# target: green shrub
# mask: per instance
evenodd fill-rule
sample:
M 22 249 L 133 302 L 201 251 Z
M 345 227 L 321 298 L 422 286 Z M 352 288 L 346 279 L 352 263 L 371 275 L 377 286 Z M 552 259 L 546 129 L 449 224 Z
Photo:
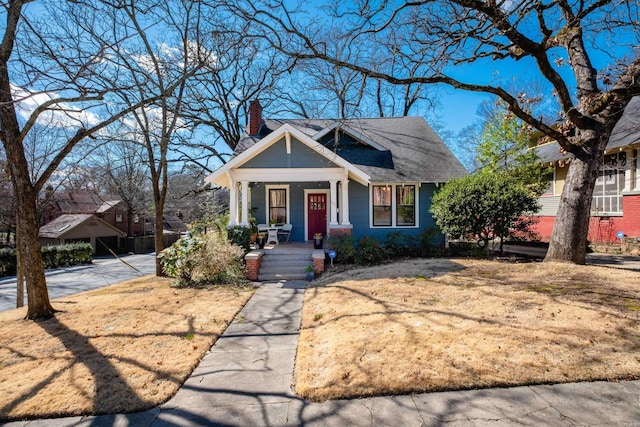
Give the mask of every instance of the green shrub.
M 378 244 L 375 238 L 371 237 L 363 237 L 359 242 L 355 252 L 355 262 L 361 265 L 373 265 L 379 263 L 384 260 L 384 251 Z
M 41 250 L 42 254 L 44 269 L 52 269 L 77 265 L 90 264 L 92 260 L 93 247 L 88 243 L 73 243 L 62 245 L 43 246 Z M 12 248 L 2 248 L 0 251 L 0 276 L 4 276 L 15 275 L 17 266 L 16 255 L 16 250 Z
M 42 247 L 42 253 L 44 268 L 47 269 L 52 269 L 84 264 L 90 264 L 92 260 L 92 255 L 93 249 L 90 243 L 72 243 L 63 245 L 47 246 Z
M 328 239 L 327 243 L 330 248 L 336 251 L 336 255 L 335 262 L 347 264 L 353 263 L 355 258 L 355 247 L 353 239 L 351 235 L 340 235 L 336 236 L 332 236 Z
M 176 286 L 198 286 L 210 284 L 221 284 L 240 283 L 244 281 L 244 266 L 243 259 L 245 252 L 243 248 L 228 241 L 224 233 L 213 232 L 205 235 L 191 237 L 186 239 L 180 239 L 171 246 L 162 251 L 159 256 L 163 267 L 163 271 L 168 275 L 177 279 Z
M 384 253 L 386 257 L 391 259 L 395 258 L 420 256 L 421 254 L 420 246 L 416 237 L 407 235 L 401 232 L 393 232 L 388 234 L 384 244 Z
M 420 244 L 420 256 L 436 257 L 441 256 L 447 256 L 447 252 L 444 247 L 443 236 L 441 232 L 438 228 L 429 228 L 424 230 L 420 234 L 419 238 Z M 436 236 L 438 236 L 438 240 L 436 242 Z
M 196 255 L 200 250 L 203 245 L 203 240 L 199 237 L 195 236 L 188 238 L 180 238 L 173 244 L 159 253 L 157 258 L 160 258 L 164 273 L 177 279 L 179 284 L 187 284 L 191 282 L 196 266 Z
M 251 232 L 250 228 L 242 226 L 235 226 L 227 228 L 227 237 L 228 241 L 244 249 L 245 253 L 250 251 L 250 246 Z

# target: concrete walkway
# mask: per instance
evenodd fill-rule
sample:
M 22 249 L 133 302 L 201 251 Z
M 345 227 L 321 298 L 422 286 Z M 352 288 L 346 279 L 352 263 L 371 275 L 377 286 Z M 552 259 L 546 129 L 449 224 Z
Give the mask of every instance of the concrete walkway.
M 640 381 L 579 383 L 436 393 L 311 403 L 297 398 L 291 388 L 305 282 L 264 283 L 212 348 L 176 395 L 162 407 L 136 414 L 68 418 L 8 424 L 14 426 L 221 426 L 439 426 L 444 425 L 453 427 L 530 425 L 539 426 L 640 426 Z

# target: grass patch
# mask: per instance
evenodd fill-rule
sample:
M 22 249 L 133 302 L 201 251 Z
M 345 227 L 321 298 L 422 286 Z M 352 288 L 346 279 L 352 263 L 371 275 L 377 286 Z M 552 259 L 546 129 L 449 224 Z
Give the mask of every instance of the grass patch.
M 249 288 L 220 287 L 204 289 L 176 289 L 169 286 L 173 279 L 147 277 L 52 301 L 54 307 L 63 311 L 48 321 L 36 322 L 23 320 L 27 308 L 11 310 L 0 314 L 0 420 L 133 412 L 152 408 L 166 401 L 174 394 L 253 293 Z
M 545 263 L 510 264 L 492 261 L 466 260 L 428 260 L 424 259 L 327 274 L 306 291 L 295 371 L 295 389 L 300 396 L 317 401 L 364 396 L 546 383 L 637 378 L 640 372 L 640 273 L 603 267 Z

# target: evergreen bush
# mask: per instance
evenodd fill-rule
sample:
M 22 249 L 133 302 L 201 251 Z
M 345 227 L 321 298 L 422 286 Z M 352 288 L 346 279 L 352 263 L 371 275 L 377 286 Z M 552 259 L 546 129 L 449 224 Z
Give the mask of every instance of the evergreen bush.
M 329 237 L 328 242 L 328 246 L 332 249 L 336 251 L 336 256 L 335 261 L 340 263 L 349 264 L 354 262 L 355 252 L 355 246 L 354 241 L 351 235 L 340 235 Z
M 363 237 L 358 244 L 355 251 L 355 262 L 361 265 L 373 265 L 379 263 L 384 260 L 384 252 L 382 248 L 373 237 Z
M 250 251 L 251 229 L 247 227 L 241 226 L 235 226 L 227 228 L 227 237 L 228 241 L 244 249 L 245 253 Z
M 44 269 L 53 269 L 77 265 L 90 264 L 92 260 L 93 247 L 88 243 L 73 243 L 61 245 L 45 246 L 41 248 L 42 254 Z M 2 248 L 0 251 L 0 276 L 6 276 L 15 275 L 17 267 L 16 252 L 15 248 Z

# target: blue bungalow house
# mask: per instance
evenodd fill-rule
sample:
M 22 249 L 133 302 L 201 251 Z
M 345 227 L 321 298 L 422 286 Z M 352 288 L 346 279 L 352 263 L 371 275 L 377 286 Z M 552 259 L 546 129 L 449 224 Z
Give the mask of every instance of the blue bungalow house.
M 212 185 L 230 189 L 230 225 L 248 226 L 250 208 L 258 223 L 293 224 L 290 241 L 310 241 L 316 232 L 326 236 L 350 233 L 356 240 L 364 236 L 373 236 L 383 242 L 388 233 L 399 231 L 414 235 L 435 225 L 428 208 L 432 195 L 440 184 L 466 174 L 466 170 L 422 117 L 375 118 L 339 120 L 321 119 L 269 120 L 262 119 L 262 110 L 258 101 L 253 101 L 250 107 L 249 125 L 231 160 L 208 176 L 205 181 Z

